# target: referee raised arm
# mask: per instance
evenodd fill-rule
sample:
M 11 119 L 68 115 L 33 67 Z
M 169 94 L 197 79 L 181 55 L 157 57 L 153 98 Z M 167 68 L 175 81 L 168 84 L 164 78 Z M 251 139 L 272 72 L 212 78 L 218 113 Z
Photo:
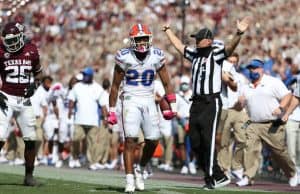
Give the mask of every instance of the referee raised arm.
M 224 59 L 232 53 L 239 42 L 242 34 L 246 31 L 250 23 L 250 17 L 246 17 L 241 21 L 237 21 L 237 31 L 234 37 L 228 45 L 224 46 L 224 44 L 220 42 L 213 44 L 213 34 L 207 27 L 190 36 L 196 39 L 196 46 L 195 48 L 184 45 L 171 30 L 169 25 L 163 26 L 163 30 L 167 35 L 174 47 L 188 60 L 192 63 L 192 82 L 193 94 L 192 99 L 193 103 L 190 109 L 190 135 L 192 143 L 192 148 L 198 159 L 200 166 L 203 170 L 205 183 L 204 189 L 215 189 L 226 185 L 230 183 L 229 179 L 220 168 L 216 160 L 215 145 L 215 135 L 218 124 L 222 106 L 222 103 L 220 97 L 222 77 L 222 64 Z

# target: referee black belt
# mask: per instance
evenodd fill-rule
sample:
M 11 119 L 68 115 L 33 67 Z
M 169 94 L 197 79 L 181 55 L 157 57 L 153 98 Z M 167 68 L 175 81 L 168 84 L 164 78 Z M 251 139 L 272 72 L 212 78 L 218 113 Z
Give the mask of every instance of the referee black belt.
M 190 100 L 193 101 L 210 101 L 216 98 L 219 98 L 220 97 L 220 93 L 215 93 L 211 94 L 197 95 L 193 95 Z

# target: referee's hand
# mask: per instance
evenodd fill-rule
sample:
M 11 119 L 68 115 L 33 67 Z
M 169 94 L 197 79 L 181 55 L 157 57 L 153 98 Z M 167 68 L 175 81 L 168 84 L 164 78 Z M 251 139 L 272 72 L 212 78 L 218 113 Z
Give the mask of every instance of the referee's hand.
M 248 28 L 251 22 L 252 18 L 249 16 L 247 16 L 240 21 L 238 19 L 237 24 L 237 30 L 242 33 L 246 31 Z

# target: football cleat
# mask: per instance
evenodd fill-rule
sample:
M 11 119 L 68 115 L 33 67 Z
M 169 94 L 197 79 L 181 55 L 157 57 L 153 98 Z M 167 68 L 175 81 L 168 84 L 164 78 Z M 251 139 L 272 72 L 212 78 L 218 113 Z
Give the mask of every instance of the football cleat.
M 145 189 L 144 186 L 144 180 L 141 170 L 139 166 L 138 166 L 134 169 L 135 181 L 135 185 L 137 190 L 143 191 Z
M 135 186 L 131 184 L 126 184 L 125 189 L 125 193 L 133 194 L 135 190 Z

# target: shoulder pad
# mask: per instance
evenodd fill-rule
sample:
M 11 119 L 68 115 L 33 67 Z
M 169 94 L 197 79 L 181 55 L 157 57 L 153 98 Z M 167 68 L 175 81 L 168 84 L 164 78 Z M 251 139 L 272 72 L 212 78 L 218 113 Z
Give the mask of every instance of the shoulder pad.
M 118 51 L 115 56 L 115 62 L 118 64 L 122 63 L 127 55 L 130 54 L 130 50 L 127 48 L 122 49 L 118 50 Z

